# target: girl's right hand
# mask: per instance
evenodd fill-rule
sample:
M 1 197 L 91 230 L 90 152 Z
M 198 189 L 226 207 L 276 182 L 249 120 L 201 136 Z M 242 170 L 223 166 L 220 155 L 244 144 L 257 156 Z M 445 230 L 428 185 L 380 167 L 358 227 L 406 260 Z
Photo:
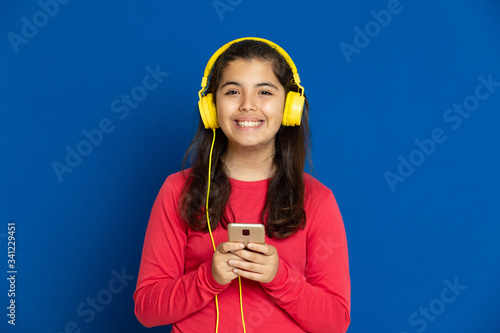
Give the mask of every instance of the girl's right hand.
M 229 242 L 219 243 L 216 250 L 213 255 L 212 264 L 212 274 L 215 280 L 220 284 L 224 285 L 229 283 L 238 276 L 231 271 L 235 268 L 231 266 L 227 263 L 231 259 L 241 259 L 237 256 L 232 253 L 232 251 L 240 250 L 244 248 L 244 243 Z

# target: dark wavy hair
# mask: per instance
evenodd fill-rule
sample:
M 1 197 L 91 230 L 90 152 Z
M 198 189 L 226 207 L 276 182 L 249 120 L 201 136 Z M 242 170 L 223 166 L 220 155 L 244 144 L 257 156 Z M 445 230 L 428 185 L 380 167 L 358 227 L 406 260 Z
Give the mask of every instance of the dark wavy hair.
M 286 238 L 305 226 L 306 216 L 304 209 L 304 181 L 303 176 L 306 157 L 311 165 L 310 154 L 310 133 L 308 121 L 309 106 L 306 99 L 300 126 L 291 127 L 281 126 L 276 135 L 275 141 L 274 172 L 269 183 L 265 206 L 261 216 L 268 237 Z M 212 129 L 205 129 L 200 115 L 199 125 L 193 140 L 184 157 L 182 170 L 185 170 L 188 162 L 192 166 L 180 198 L 179 213 L 187 225 L 196 230 L 208 231 L 205 210 L 210 150 L 213 136 Z M 293 73 L 283 56 L 267 43 L 253 40 L 244 40 L 233 44 L 218 58 L 213 68 L 207 93 L 211 93 L 215 96 L 224 70 L 230 62 L 239 59 L 256 59 L 271 62 L 274 73 L 287 92 L 300 90 L 293 79 Z M 225 228 L 229 222 L 228 214 L 232 214 L 231 208 L 227 206 L 231 191 L 231 185 L 222 159 L 227 151 L 228 139 L 218 127 L 212 155 L 212 176 L 209 201 L 209 214 L 212 231 L 220 224 Z

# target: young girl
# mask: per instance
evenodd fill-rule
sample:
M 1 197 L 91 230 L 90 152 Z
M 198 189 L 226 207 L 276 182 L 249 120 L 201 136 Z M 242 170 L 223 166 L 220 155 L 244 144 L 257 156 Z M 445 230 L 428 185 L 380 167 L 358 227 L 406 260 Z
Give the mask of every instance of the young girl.
M 200 93 L 200 125 L 185 158 L 190 160 L 191 167 L 168 177 L 160 191 L 153 207 L 146 234 L 136 291 L 134 295 L 136 317 L 147 327 L 171 324 L 175 332 L 345 332 L 350 322 L 350 286 L 347 245 L 343 223 L 337 204 L 330 190 L 303 170 L 309 150 L 308 104 L 295 66 L 286 52 L 273 42 L 257 38 L 243 38 L 227 44 L 217 51 L 207 65 Z M 253 223 L 265 225 L 266 236 L 265 244 L 228 242 L 227 223 Z

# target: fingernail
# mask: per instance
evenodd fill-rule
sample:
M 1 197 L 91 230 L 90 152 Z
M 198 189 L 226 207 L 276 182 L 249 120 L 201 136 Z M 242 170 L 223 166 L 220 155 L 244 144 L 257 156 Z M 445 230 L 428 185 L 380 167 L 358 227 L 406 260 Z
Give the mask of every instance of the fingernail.
M 228 263 L 229 265 L 233 265 L 234 263 L 234 261 L 233 260 L 229 260 Z
M 252 248 L 253 246 L 253 244 L 248 244 L 248 248 Z

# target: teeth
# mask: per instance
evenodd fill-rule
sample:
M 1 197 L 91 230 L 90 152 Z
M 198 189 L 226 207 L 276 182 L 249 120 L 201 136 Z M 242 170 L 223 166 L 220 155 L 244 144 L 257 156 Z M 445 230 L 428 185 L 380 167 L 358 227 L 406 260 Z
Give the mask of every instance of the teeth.
M 256 127 L 262 123 L 262 121 L 237 121 L 237 125 L 240 127 Z

